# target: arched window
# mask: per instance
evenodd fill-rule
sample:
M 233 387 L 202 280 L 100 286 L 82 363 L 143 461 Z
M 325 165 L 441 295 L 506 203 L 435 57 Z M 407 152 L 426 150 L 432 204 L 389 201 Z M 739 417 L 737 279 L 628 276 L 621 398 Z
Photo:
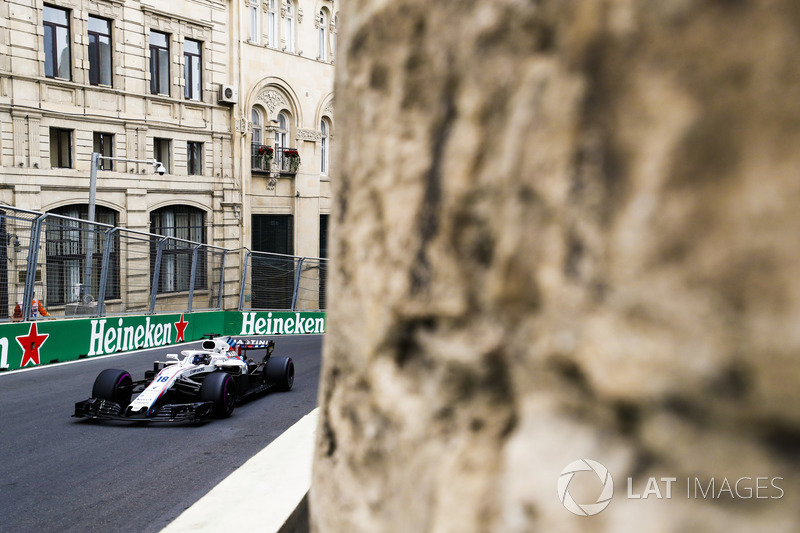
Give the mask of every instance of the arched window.
M 298 150 L 291 146 L 290 127 L 290 115 L 285 111 L 281 111 L 278 115 L 275 130 L 275 151 L 276 163 L 281 172 L 290 173 L 296 173 L 300 163 Z
M 281 111 L 278 116 L 278 120 L 277 127 L 275 131 L 275 146 L 278 148 L 289 148 L 289 133 L 288 128 L 289 120 L 287 114 L 283 111 Z
M 329 126 L 327 120 L 323 118 L 320 124 L 321 136 L 320 146 L 321 148 L 321 165 L 320 169 L 322 174 L 327 175 L 329 167 L 329 152 L 330 148 L 329 139 Z
M 252 143 L 255 144 L 261 145 L 263 141 L 263 121 L 261 113 L 257 108 L 253 108 L 252 113 Z
M 80 223 L 77 219 L 86 220 L 88 216 L 88 204 L 80 204 L 61 207 L 49 212 L 61 217 L 51 217 L 46 220 L 45 239 L 46 265 L 46 295 L 36 295 L 40 298 L 46 298 L 45 305 L 55 306 L 78 302 L 81 295 L 80 289 L 85 280 L 86 250 L 88 243 L 88 229 L 85 223 Z M 92 271 L 89 293 L 96 301 L 99 296 L 99 289 L 103 255 L 106 245 L 106 237 L 105 228 L 99 229 L 96 225 L 93 238 Z M 115 233 L 109 243 L 110 251 L 109 274 L 107 278 L 105 300 L 119 299 L 120 292 L 119 236 Z M 118 212 L 102 206 L 95 206 L 95 222 L 116 226 L 118 221 Z
M 291 0 L 287 0 L 286 4 L 285 19 L 285 50 L 293 53 L 295 52 L 294 17 L 294 4 Z
M 322 61 L 328 61 L 327 46 L 327 17 L 324 10 L 321 10 L 318 16 L 317 22 L 319 27 L 318 28 L 318 59 Z
M 251 154 L 251 170 L 258 171 L 268 172 L 272 158 L 272 147 L 265 146 L 264 123 L 262 111 L 255 106 L 252 110 L 252 131 Z
M 162 254 L 158 280 L 158 293 L 185 291 L 189 290 L 192 269 L 193 245 L 176 239 L 196 243 L 205 244 L 205 214 L 202 210 L 189 206 L 180 205 L 166 207 L 150 212 L 150 233 L 174 238 L 166 240 L 161 248 Z M 197 256 L 198 263 L 195 270 L 195 282 L 194 289 L 207 289 L 206 253 L 201 249 Z M 159 246 L 159 240 L 154 238 L 151 242 L 151 283 L 155 276 L 154 268 Z

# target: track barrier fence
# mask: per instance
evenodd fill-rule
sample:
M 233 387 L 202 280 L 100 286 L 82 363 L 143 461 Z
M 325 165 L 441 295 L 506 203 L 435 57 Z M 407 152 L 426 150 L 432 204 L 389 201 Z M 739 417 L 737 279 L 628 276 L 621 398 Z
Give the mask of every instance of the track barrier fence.
M 143 232 L 51 213 L 44 213 L 3 205 L 0 209 L 0 323 L 62 317 L 94 317 L 231 310 L 246 311 L 323 311 L 326 307 L 327 259 L 292 256 L 239 249 L 233 250 L 181 238 L 180 227 L 164 235 Z

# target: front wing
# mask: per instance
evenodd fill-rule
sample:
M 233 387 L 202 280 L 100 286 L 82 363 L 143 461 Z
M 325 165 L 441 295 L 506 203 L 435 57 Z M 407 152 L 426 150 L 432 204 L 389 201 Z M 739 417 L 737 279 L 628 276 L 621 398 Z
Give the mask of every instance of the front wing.
M 183 422 L 200 420 L 210 415 L 212 408 L 212 402 L 200 402 L 181 404 L 168 404 L 156 407 L 156 411 L 148 416 L 141 414 L 130 416 L 125 416 L 120 405 L 112 401 L 96 398 L 90 398 L 75 404 L 75 411 L 72 417 L 95 419 L 133 421 L 172 422 Z

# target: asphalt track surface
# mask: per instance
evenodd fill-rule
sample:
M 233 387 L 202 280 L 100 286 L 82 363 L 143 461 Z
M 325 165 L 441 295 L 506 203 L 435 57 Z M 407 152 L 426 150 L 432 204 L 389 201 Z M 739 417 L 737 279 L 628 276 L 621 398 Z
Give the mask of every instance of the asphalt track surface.
M 95 378 L 103 368 L 120 368 L 130 372 L 138 380 L 155 360 L 165 360 L 165 354 L 200 346 L 196 343 L 80 361 L 72 364 L 47 366 L 34 370 L 0 374 L 0 533 L 91 532 L 158 532 L 220 482 L 316 406 L 323 336 L 316 336 L 276 337 L 275 356 L 292 356 L 297 371 L 292 391 L 271 393 L 237 406 L 231 418 L 192 424 L 151 424 L 116 422 L 99 422 L 71 418 L 75 402 L 88 398 Z M 231 499 L 253 498 L 252 512 L 256 529 L 259 514 L 268 512 L 268 503 L 244 492 L 229 494 Z M 226 501 L 219 501 L 219 513 L 225 513 Z

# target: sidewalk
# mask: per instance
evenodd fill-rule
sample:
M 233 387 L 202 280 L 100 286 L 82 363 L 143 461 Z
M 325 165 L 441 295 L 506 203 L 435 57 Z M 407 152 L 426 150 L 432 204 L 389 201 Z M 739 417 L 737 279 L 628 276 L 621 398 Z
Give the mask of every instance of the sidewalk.
M 206 495 L 185 511 L 160 533 L 239 531 L 262 531 L 266 533 L 277 533 L 304 499 L 310 487 L 314 439 L 318 416 L 318 407 L 302 418 L 276 439 L 221 482 Z M 242 493 L 257 494 L 262 504 L 255 507 L 259 511 L 254 513 L 253 502 L 234 496 Z

